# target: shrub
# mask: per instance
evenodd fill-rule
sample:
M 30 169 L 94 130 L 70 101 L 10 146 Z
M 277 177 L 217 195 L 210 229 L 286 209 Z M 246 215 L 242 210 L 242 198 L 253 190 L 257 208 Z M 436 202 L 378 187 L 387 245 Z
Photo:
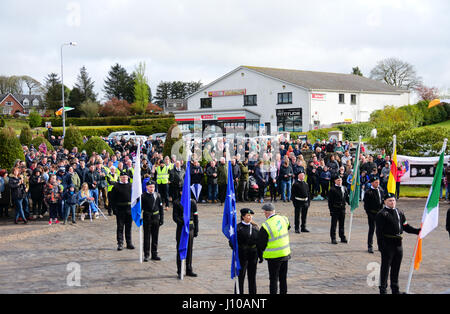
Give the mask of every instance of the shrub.
M 440 127 L 425 127 L 423 128 L 418 128 L 401 132 L 397 138 L 397 149 L 400 154 L 411 156 L 435 156 L 439 154 L 442 148 L 444 138 L 450 138 L 450 131 L 448 128 Z
M 0 127 L 2 127 L 2 128 L 6 126 L 6 123 L 3 117 L 1 117 L 0 120 Z
M 343 132 L 343 139 L 346 140 L 353 141 L 357 141 L 361 135 L 364 138 L 369 137 L 371 132 L 375 125 L 369 122 L 365 122 L 363 123 L 351 124 L 345 125 L 341 125 L 337 126 L 338 129 Z
M 10 128 L 2 128 L 0 131 L 0 168 L 11 169 L 14 165 L 15 161 L 18 159 L 24 161 L 25 159 L 22 147 L 19 140 L 16 135 L 14 129 Z
M 81 150 L 85 150 L 89 156 L 94 152 L 101 154 L 102 151 L 105 150 L 111 155 L 115 154 L 114 153 L 113 151 L 105 141 L 99 137 L 96 136 L 91 138 L 83 145 Z
M 28 145 L 31 143 L 32 137 L 32 132 L 29 126 L 26 126 L 22 128 L 19 139 L 21 144 L 24 145 Z
M 70 151 L 75 147 L 80 148 L 83 144 L 83 138 L 78 128 L 71 125 L 67 128 L 64 140 L 63 146 Z
M 163 156 L 169 156 L 169 158 L 172 154 L 172 148 L 176 142 L 180 140 L 182 136 L 181 132 L 179 132 L 179 128 L 177 124 L 175 123 L 170 126 L 170 127 L 167 132 L 166 140 L 165 141 L 163 151 Z
M 36 150 L 39 150 L 39 147 L 43 142 L 46 146 L 48 151 L 49 150 L 55 150 L 54 148 L 48 140 L 42 136 L 38 136 L 33 139 L 32 140 L 30 144 L 32 144 Z
M 29 124 L 31 128 L 35 128 L 41 126 L 42 122 L 42 118 L 39 114 L 35 112 L 31 112 L 29 115 Z

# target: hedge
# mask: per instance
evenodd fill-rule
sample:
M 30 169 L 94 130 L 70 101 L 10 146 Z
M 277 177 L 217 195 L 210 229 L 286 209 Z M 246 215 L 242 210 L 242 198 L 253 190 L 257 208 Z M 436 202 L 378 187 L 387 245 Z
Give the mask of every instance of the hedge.
M 80 148 L 83 144 L 83 138 L 80 132 L 79 128 L 78 128 L 74 126 L 69 126 L 66 130 L 66 132 L 63 144 L 64 148 L 68 149 L 70 151 L 75 147 Z
M 33 139 L 32 140 L 30 144 L 32 144 L 36 150 L 39 150 L 39 146 L 43 143 L 45 143 L 47 150 L 55 150 L 54 148 L 47 139 L 41 136 L 38 136 Z
M 21 144 L 24 145 L 28 145 L 31 143 L 32 137 L 32 132 L 30 127 L 28 126 L 26 126 L 22 128 L 19 139 Z
M 99 154 L 101 154 L 103 150 L 106 150 L 110 155 L 114 155 L 113 151 L 106 142 L 99 137 L 95 137 L 90 138 L 82 147 L 81 150 L 85 150 L 88 155 L 91 156 L 93 152 L 95 152 Z
M 14 129 L 5 127 L 0 130 L 0 168 L 5 169 L 11 169 L 14 165 L 16 160 L 20 159 L 20 160 L 24 161 L 25 159 L 22 147 L 20 143 L 19 139 L 16 135 Z
M 143 119 L 148 120 L 158 119 L 173 118 L 174 116 L 170 114 L 167 115 L 154 115 L 132 116 L 112 116 L 108 117 L 86 118 L 66 118 L 66 126 L 70 125 L 79 126 L 102 126 L 125 125 L 131 125 L 133 120 Z M 52 127 L 61 127 L 63 123 L 62 122 L 62 118 L 58 117 L 52 117 L 43 119 L 41 126 L 45 128 L 45 122 L 51 122 Z
M 370 137 L 371 132 L 374 128 L 374 124 L 373 124 L 369 122 L 364 122 L 362 123 L 339 125 L 337 127 L 338 129 L 343 132 L 343 139 L 351 141 L 357 141 L 359 138 L 359 136 L 363 136 L 361 137 L 364 138 Z
M 137 135 L 145 135 L 147 136 L 156 133 L 166 133 L 170 126 L 175 122 L 174 118 L 168 118 L 164 119 L 161 119 L 149 121 L 147 125 L 139 126 L 130 126 L 126 125 L 118 126 L 109 126 L 94 128 L 80 128 L 79 130 L 82 136 L 86 136 L 88 137 L 92 136 L 107 137 L 110 133 L 120 131 L 126 131 L 130 130 L 135 131 Z M 57 137 L 58 136 L 62 136 L 62 128 L 53 128 L 53 135 Z M 45 136 L 49 135 L 47 129 L 44 133 Z

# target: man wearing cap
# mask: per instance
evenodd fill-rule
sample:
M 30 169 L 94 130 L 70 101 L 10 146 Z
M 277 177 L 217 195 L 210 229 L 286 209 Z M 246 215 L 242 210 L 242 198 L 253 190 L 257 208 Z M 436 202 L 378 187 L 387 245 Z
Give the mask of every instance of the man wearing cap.
M 131 191 L 132 187 L 128 180 L 128 175 L 123 171 L 120 175 L 119 182 L 115 184 L 111 191 L 111 204 L 113 211 L 116 216 L 117 222 L 117 235 L 118 249 L 120 252 L 123 248 L 123 239 L 124 227 L 125 229 L 125 237 L 127 245 L 127 249 L 134 249 L 132 242 L 132 237 L 131 230 L 132 226 L 131 205 Z
M 400 294 L 398 280 L 401 263 L 403 255 L 402 240 L 402 235 L 403 231 L 414 234 L 419 234 L 421 229 L 416 229 L 409 225 L 403 212 L 396 208 L 396 202 L 395 195 L 388 193 L 384 199 L 384 207 L 376 216 L 376 230 L 378 247 L 381 252 L 380 285 L 380 294 L 386 294 L 388 276 L 390 271 L 390 277 L 392 294 Z
M 334 183 L 330 189 L 328 196 L 328 205 L 330 212 L 331 220 L 330 235 L 332 244 L 337 244 L 336 237 L 336 228 L 338 222 L 339 224 L 339 236 L 342 243 L 347 243 L 344 226 L 345 220 L 345 209 L 346 203 L 349 204 L 349 194 L 347 189 L 342 184 L 342 178 L 339 176 L 334 179 Z
M 142 193 L 141 201 L 143 213 L 144 244 L 144 262 L 148 262 L 150 250 L 150 238 L 151 240 L 151 259 L 157 261 L 161 259 L 158 256 L 157 252 L 159 229 L 163 224 L 164 218 L 164 213 L 163 206 L 160 194 L 155 191 L 155 183 L 152 181 L 148 181 L 146 185 L 146 193 Z
M 305 176 L 305 172 L 299 172 L 297 179 L 293 185 L 292 189 L 291 196 L 295 210 L 295 214 L 294 225 L 295 233 L 300 233 L 300 212 L 301 214 L 301 232 L 310 232 L 306 228 L 306 222 L 307 212 L 310 205 L 309 190 L 308 184 L 304 180 Z
M 189 227 L 189 235 L 187 251 L 186 260 L 186 276 L 197 277 L 197 274 L 193 272 L 192 264 L 193 248 L 193 238 L 197 237 L 199 229 L 198 217 L 197 204 L 195 200 L 191 198 L 191 211 Z M 173 203 L 173 220 L 177 225 L 176 231 L 177 251 L 177 274 L 178 279 L 181 279 L 181 264 L 180 253 L 179 248 L 182 230 L 184 227 L 184 211 L 183 207 L 181 203 L 181 197 L 178 197 Z M 182 194 L 182 191 L 179 192 Z
M 373 237 L 375 230 L 375 218 L 378 212 L 383 208 L 383 204 L 384 192 L 380 186 L 380 180 L 377 176 L 370 178 L 370 186 L 367 190 L 364 195 L 364 208 L 367 214 L 368 218 L 369 229 L 368 234 L 368 252 L 373 254 Z
M 248 273 L 248 286 L 249 294 L 257 294 L 256 281 L 256 277 L 258 258 L 262 263 L 262 252 L 257 250 L 257 242 L 259 230 L 258 225 L 253 222 L 252 218 L 255 212 L 248 208 L 243 208 L 241 211 L 241 222 L 236 226 L 236 230 L 238 245 L 238 254 L 241 268 L 239 272 L 239 288 L 240 294 L 244 294 L 244 284 L 246 272 Z M 230 246 L 232 249 L 232 244 L 230 240 Z
M 270 285 L 270 294 L 277 294 L 278 288 L 278 281 L 280 284 L 280 294 L 287 294 L 287 280 L 288 262 L 291 252 L 290 248 L 288 231 L 290 227 L 289 221 L 287 217 L 276 214 L 274 206 L 270 203 L 266 203 L 262 208 L 267 219 L 263 224 L 258 234 L 257 245 L 259 252 L 263 252 L 263 258 L 267 260 L 269 273 Z

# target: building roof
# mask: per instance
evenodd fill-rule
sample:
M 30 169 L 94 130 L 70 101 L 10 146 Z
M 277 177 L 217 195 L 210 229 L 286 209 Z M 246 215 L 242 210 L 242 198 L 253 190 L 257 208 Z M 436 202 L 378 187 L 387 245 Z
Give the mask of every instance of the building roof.
M 41 103 L 42 103 L 42 99 L 40 95 L 29 95 L 13 94 L 10 93 L 6 94 L 0 94 L 0 103 L 9 95 L 11 94 L 23 107 L 32 107 L 32 104 L 35 99 L 36 99 Z M 23 102 L 24 102 L 25 98 L 29 100 L 29 104 L 28 106 L 24 106 Z
M 243 67 L 286 82 L 312 90 L 352 91 L 374 92 L 381 93 L 404 93 L 409 91 L 404 89 L 400 89 L 386 84 L 382 82 L 363 77 L 357 75 L 349 74 L 322 72 L 297 70 L 249 66 L 241 66 Z

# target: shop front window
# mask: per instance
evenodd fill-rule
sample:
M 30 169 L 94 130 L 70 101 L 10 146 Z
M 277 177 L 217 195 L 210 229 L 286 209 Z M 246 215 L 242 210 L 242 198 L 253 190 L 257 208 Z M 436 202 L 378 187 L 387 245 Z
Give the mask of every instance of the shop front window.
M 277 125 L 278 131 L 297 132 L 302 132 L 302 108 L 296 108 L 294 109 L 279 109 L 276 111 L 277 117 Z

